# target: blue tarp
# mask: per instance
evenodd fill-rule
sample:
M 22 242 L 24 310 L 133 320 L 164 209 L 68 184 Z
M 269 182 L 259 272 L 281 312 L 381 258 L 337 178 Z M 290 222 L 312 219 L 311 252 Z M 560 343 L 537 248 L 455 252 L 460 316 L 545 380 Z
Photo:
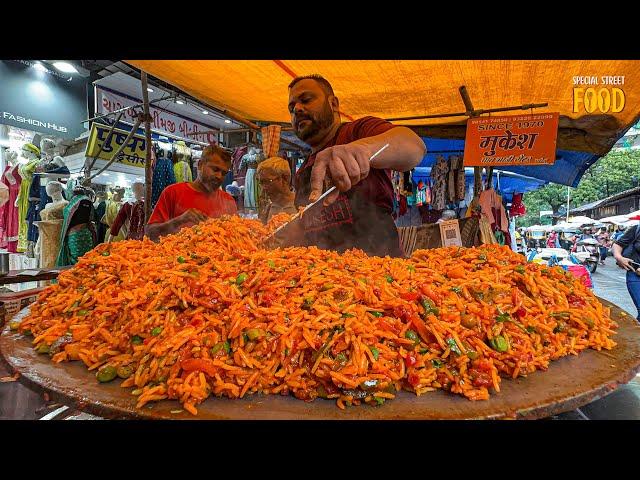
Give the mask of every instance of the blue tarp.
M 581 177 L 588 168 L 600 158 L 598 155 L 575 151 L 557 150 L 556 161 L 553 165 L 537 166 L 510 166 L 500 167 L 500 170 L 516 173 L 528 177 L 569 186 L 576 187 Z M 422 137 L 428 151 L 419 167 L 430 167 L 435 164 L 437 152 L 444 152 L 440 154 L 444 156 L 459 154 L 463 156 L 465 140 L 440 139 L 427 137 Z

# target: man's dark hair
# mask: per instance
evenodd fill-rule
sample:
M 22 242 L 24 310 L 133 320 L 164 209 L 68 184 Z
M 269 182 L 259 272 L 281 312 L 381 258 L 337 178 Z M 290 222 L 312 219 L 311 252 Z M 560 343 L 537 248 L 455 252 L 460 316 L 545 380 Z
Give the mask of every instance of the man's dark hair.
M 216 155 L 222 159 L 227 165 L 231 165 L 232 160 L 230 154 L 226 150 L 219 146 L 214 144 L 211 144 L 204 148 L 202 153 L 201 160 L 209 157 L 213 155 Z
M 288 88 L 291 89 L 296 84 L 301 81 L 306 79 L 310 79 L 315 81 L 320 84 L 327 95 L 331 95 L 335 96 L 333 89 L 330 83 L 325 78 L 318 74 L 310 74 L 312 75 L 300 76 L 296 77 L 289 85 Z

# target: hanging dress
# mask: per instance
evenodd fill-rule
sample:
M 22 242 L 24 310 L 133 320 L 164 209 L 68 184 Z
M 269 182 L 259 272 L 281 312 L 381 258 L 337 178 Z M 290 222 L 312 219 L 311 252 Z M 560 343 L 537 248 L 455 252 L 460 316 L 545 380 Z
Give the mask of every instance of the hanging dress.
M 432 189 L 431 193 L 432 195 L 432 205 L 435 210 L 444 210 L 446 206 L 447 183 L 448 177 L 449 165 L 445 158 L 439 155 L 437 158 L 436 163 L 431 169 Z
M 18 173 L 18 165 L 13 167 L 7 166 L 1 180 L 3 184 L 7 186 L 9 190 L 9 198 L 7 202 L 0 207 L 0 227 L 2 230 L 2 235 L 0 244 L 0 248 L 6 248 L 9 253 L 17 253 L 18 236 L 19 228 L 18 208 L 16 205 L 16 201 L 19 195 L 22 180 Z
M 153 210 L 163 190 L 168 186 L 176 183 L 176 179 L 172 161 L 166 157 L 157 158 L 153 172 L 152 181 L 152 202 L 151 209 Z
M 186 161 L 178 161 L 173 167 L 175 178 L 175 183 L 187 182 L 191 182 L 193 179 L 191 169 L 189 165 Z
M 128 232 L 126 228 L 121 228 L 118 235 L 116 236 L 111 235 L 110 231 L 111 227 L 115 221 L 120 210 L 123 205 L 119 202 L 114 201 L 110 199 L 106 201 L 106 208 L 103 222 L 108 226 L 105 238 L 105 243 L 110 243 L 121 241 L 125 239 Z
M 18 252 L 24 252 L 27 248 L 28 239 L 27 239 L 29 223 L 28 225 L 27 215 L 29 208 L 29 194 L 34 172 L 39 160 L 37 159 L 25 164 L 18 166 L 18 172 L 22 178 L 22 181 L 20 185 L 20 190 L 18 204 L 19 229 L 18 236 L 18 244 L 17 248 Z

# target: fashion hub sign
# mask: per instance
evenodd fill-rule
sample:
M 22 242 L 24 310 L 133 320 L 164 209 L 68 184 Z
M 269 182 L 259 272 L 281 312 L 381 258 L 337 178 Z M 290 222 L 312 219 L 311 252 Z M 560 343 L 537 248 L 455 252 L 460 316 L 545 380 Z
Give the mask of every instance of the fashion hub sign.
M 0 64 L 0 123 L 53 136 L 67 138 L 76 138 L 86 131 L 83 121 L 88 118 L 87 97 L 87 81 L 77 76 L 65 78 L 48 69 L 36 70 L 31 61 L 14 61 L 2 60 Z
M 54 123 L 39 120 L 30 118 L 26 118 L 20 115 L 14 114 L 3 110 L 2 115 L 3 123 L 7 123 L 7 121 L 19 123 L 27 125 L 33 127 L 39 127 L 45 129 L 52 130 L 57 133 L 64 133 L 68 132 L 68 128 L 64 126 L 58 125 Z
M 152 104 L 150 107 L 150 114 L 152 118 L 151 126 L 152 130 L 189 141 L 196 141 L 208 143 L 218 142 L 217 133 L 206 133 L 198 134 L 198 132 L 206 132 L 214 129 L 214 127 L 199 123 L 177 114 L 156 107 Z M 106 114 L 130 106 L 140 103 L 140 101 L 116 93 L 107 89 L 100 87 L 96 87 L 96 108 L 99 114 Z M 133 125 L 136 120 L 135 111 L 131 108 L 125 110 L 121 121 Z
M 464 156 L 464 166 L 546 165 L 554 163 L 556 158 L 556 147 L 559 117 L 559 113 L 545 113 L 539 114 L 510 116 L 471 118 L 467 122 Z

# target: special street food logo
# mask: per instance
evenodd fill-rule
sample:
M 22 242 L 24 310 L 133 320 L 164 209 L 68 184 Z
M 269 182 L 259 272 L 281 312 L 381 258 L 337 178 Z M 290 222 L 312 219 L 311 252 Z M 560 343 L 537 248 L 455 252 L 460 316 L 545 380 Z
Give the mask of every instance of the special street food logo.
M 623 88 L 625 76 L 573 76 L 573 113 L 585 112 L 590 114 L 595 113 L 619 113 L 624 109 L 626 100 Z

